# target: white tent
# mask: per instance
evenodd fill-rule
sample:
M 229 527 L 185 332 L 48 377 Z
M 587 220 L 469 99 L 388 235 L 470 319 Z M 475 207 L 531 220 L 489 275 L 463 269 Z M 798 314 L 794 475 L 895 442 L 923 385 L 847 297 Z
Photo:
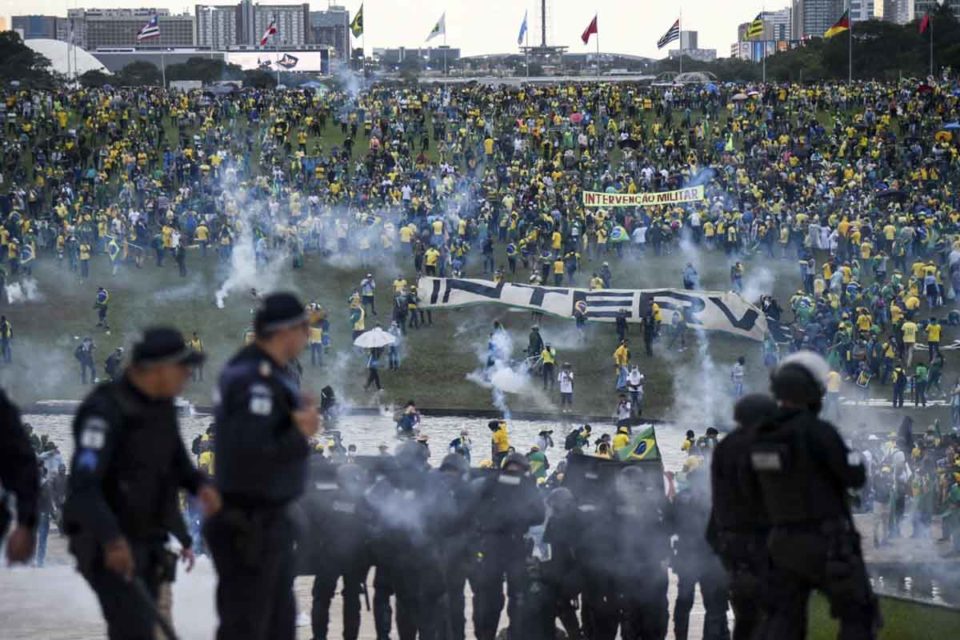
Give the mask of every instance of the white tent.
M 96 70 L 109 74 L 108 70 L 100 61 L 87 51 L 79 47 L 71 47 L 67 42 L 50 39 L 30 39 L 23 41 L 27 46 L 44 56 L 51 62 L 50 68 L 53 72 L 71 76 L 80 75 L 88 71 Z

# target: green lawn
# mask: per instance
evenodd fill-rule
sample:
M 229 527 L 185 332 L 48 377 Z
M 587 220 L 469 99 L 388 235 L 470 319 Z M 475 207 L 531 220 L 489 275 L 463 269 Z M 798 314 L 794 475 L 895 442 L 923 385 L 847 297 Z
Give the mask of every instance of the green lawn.
M 114 346 L 129 346 L 142 327 L 159 322 L 174 324 L 185 332 L 200 331 L 210 358 L 204 383 L 194 385 L 187 395 L 196 402 L 209 405 L 215 373 L 240 344 L 254 305 L 247 290 L 232 293 L 222 311 L 214 307 L 214 293 L 226 276 L 213 254 L 203 260 L 196 249 L 188 257 L 189 277 L 181 280 L 171 259 L 159 270 L 149 259 L 142 270 L 130 268 L 112 278 L 105 257 L 95 259 L 90 280 L 85 282 L 49 260 L 40 261 L 34 272 L 45 300 L 5 308 L 15 330 L 14 364 L 0 368 L 0 380 L 20 403 L 43 399 L 80 397 L 79 366 L 71 355 L 80 338 L 91 334 L 99 345 L 98 368 Z M 386 391 L 379 399 L 363 391 L 365 358 L 351 347 L 346 299 L 367 270 L 356 264 L 335 266 L 309 254 L 305 268 L 294 272 L 286 262 L 272 286 L 297 290 L 305 299 L 318 301 L 330 311 L 333 347 L 323 367 L 313 369 L 305 357 L 305 384 L 314 390 L 331 383 L 342 397 L 364 407 L 416 399 L 425 408 L 491 409 L 490 392 L 466 378 L 480 366 L 494 319 L 503 322 L 515 340 L 514 356 L 520 358 L 533 320 L 528 313 L 490 305 L 433 313 L 434 327 L 410 332 L 400 372 L 381 372 Z M 748 388 L 763 391 L 767 384 L 759 343 L 719 334 L 709 334 L 705 360 L 694 337 L 683 353 L 659 343 L 652 358 L 643 355 L 640 335 L 634 337 L 633 354 L 647 378 L 647 412 L 650 417 L 678 420 L 699 429 L 729 414 L 729 368 L 738 355 L 746 356 Z M 612 358 L 617 338 L 612 324 L 589 324 L 586 342 L 578 343 L 572 320 L 544 318 L 542 334 L 557 349 L 559 362 L 570 361 L 577 376 L 574 407 L 577 413 L 611 415 L 616 404 Z M 678 287 L 685 256 L 610 259 L 615 288 Z M 787 299 L 798 281 L 791 261 L 747 262 L 746 285 L 760 290 L 771 289 L 782 300 Z M 379 319 L 389 325 L 390 283 L 400 271 L 413 280 L 411 257 L 405 255 L 381 256 L 377 268 L 379 318 L 368 318 L 368 329 Z M 552 411 L 559 395 L 539 392 L 539 385 L 531 385 L 518 394 L 507 395 L 512 410 Z M 700 271 L 704 288 L 727 289 L 727 261 L 722 255 L 708 254 Z M 844 420 L 892 430 L 902 414 L 850 408 Z M 111 291 L 110 335 L 95 328 L 94 295 L 100 283 Z M 943 409 L 929 409 L 918 418 L 919 428 L 947 415 Z M 948 343 L 957 334 L 948 327 L 943 340 Z M 584 264 L 586 275 L 599 264 Z M 272 284 L 265 279 L 256 285 L 266 289 Z M 470 274 L 476 274 L 479 266 L 475 261 Z
M 960 628 L 960 611 L 934 606 L 925 605 L 892 598 L 880 597 L 880 604 L 884 624 L 878 635 L 880 640 L 944 640 L 957 637 L 957 633 Z M 837 637 L 837 622 L 829 617 L 829 606 L 822 596 L 816 595 L 811 600 L 808 640 L 832 640 Z

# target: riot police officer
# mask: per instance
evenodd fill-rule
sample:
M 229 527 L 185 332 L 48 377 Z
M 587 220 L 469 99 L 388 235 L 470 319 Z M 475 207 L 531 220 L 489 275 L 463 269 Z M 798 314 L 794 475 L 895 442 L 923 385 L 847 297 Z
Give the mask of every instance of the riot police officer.
M 771 610 L 763 628 L 763 637 L 780 640 L 806 637 L 806 612 L 809 593 L 813 588 L 822 591 L 830 602 L 832 615 L 840 619 L 840 638 L 872 639 L 876 634 L 877 604 L 869 583 L 861 553 L 860 539 L 854 527 L 847 503 L 846 490 L 861 487 L 865 480 L 865 470 L 859 455 L 848 450 L 834 426 L 818 418 L 826 388 L 829 365 L 817 354 L 805 351 L 786 357 L 771 376 L 771 390 L 780 407 L 775 418 L 760 425 L 751 452 L 751 465 L 758 478 L 762 496 L 771 527 L 768 543 L 771 567 L 763 586 L 771 601 Z
M 217 601 L 220 624 L 217 640 L 289 640 L 295 635 L 295 604 L 292 587 L 295 571 L 295 528 L 286 507 L 303 492 L 309 449 L 308 441 L 319 429 L 319 416 L 313 400 L 302 395 L 285 370 L 308 344 L 308 318 L 303 304 L 291 293 L 276 293 L 265 297 L 254 318 L 254 342 L 237 353 L 227 364 L 219 379 L 215 429 L 215 447 L 218 485 L 223 495 L 222 513 L 205 523 L 205 533 L 218 574 Z
M 321 474 L 311 474 L 313 487 L 301 503 L 306 511 L 307 519 L 310 525 L 304 538 L 310 548 L 309 573 L 315 576 L 312 591 L 312 627 L 314 640 L 327 640 L 330 606 L 339 579 L 343 578 L 343 640 L 356 640 L 359 635 L 361 611 L 360 597 L 363 592 L 370 564 L 368 534 L 370 517 L 365 507 L 364 493 L 368 486 L 367 472 L 357 464 L 345 464 L 339 467 L 327 464 L 327 470 L 332 471 L 336 483 L 333 491 L 326 490 L 327 484 Z
M 65 510 L 65 528 L 70 538 L 70 550 L 76 558 L 79 570 L 98 596 L 111 638 L 153 640 L 157 606 L 146 599 L 156 600 L 159 583 L 166 573 L 164 545 L 169 534 L 182 530 L 170 518 L 178 512 L 178 489 L 183 488 L 197 495 L 204 513 L 210 516 L 220 508 L 220 495 L 192 465 L 179 431 L 174 399 L 181 393 L 191 376 L 191 368 L 204 357 L 189 349 L 178 331 L 165 328 L 148 329 L 134 347 L 131 363 L 120 380 L 99 385 L 82 403 L 72 424 L 75 448 L 69 481 L 69 494 Z
M 407 442 L 398 447 L 394 466 L 367 491 L 367 503 L 374 514 L 375 522 L 371 539 L 376 571 L 374 581 L 374 613 L 377 637 L 383 640 L 389 639 L 392 622 L 391 596 L 395 596 L 397 608 L 396 621 L 400 640 L 413 640 L 417 637 L 434 639 L 439 633 L 443 610 L 437 606 L 444 592 L 437 542 L 443 529 L 444 514 L 450 512 L 447 494 L 431 480 L 428 470 L 426 449 L 417 442 Z
M 664 493 L 661 473 L 650 474 L 637 466 L 627 466 L 619 474 L 616 485 L 614 510 L 616 518 L 614 564 L 615 586 L 621 619 L 621 637 L 625 640 L 663 640 L 666 636 L 668 624 L 668 584 L 667 561 L 670 551 L 670 539 L 675 527 L 672 511 Z
M 734 420 L 738 427 L 719 442 L 713 455 L 711 466 L 712 506 L 710 522 L 707 532 L 707 540 L 721 559 L 728 573 L 730 586 L 730 602 L 735 615 L 734 640 L 748 640 L 753 637 L 759 623 L 762 607 L 760 581 L 767 565 L 766 544 L 769 526 L 756 478 L 750 466 L 750 451 L 757 427 L 775 414 L 777 407 L 772 398 L 763 394 L 752 394 L 740 399 L 734 407 Z
M 576 553 L 577 541 L 581 533 L 575 496 L 564 486 L 551 491 L 546 499 L 547 515 L 543 536 L 543 548 L 539 562 L 539 577 L 543 591 L 542 604 L 537 613 L 539 618 L 533 637 L 551 639 L 555 637 L 555 620 L 559 619 L 568 637 L 574 640 L 581 638 L 581 630 L 574 603 L 579 599 L 579 576 Z
M 439 628 L 449 640 L 465 640 L 465 588 L 470 566 L 470 550 L 473 537 L 472 523 L 478 506 L 478 492 L 475 483 L 468 482 L 469 466 L 467 459 L 461 453 L 451 453 L 444 457 L 435 475 L 438 487 L 446 493 L 453 511 L 445 531 L 438 542 L 441 568 L 444 585 L 444 593 L 441 605 L 443 610 Z
M 25 562 L 32 557 L 35 540 L 35 532 L 37 521 L 37 505 L 39 490 L 39 483 L 37 459 L 20 419 L 19 411 L 2 390 L 0 390 L 0 484 L 3 488 L 16 496 L 17 523 L 10 535 L 6 550 L 9 563 Z M 6 535 L 10 517 L 5 504 L 0 503 L 0 544 Z
M 696 467 L 687 474 L 685 486 L 678 491 L 673 501 L 672 509 L 676 538 L 672 565 L 678 579 L 677 592 L 674 609 L 674 637 L 678 640 L 686 640 L 688 636 L 690 612 L 693 604 L 695 587 L 699 584 L 705 611 L 703 636 L 704 640 L 725 640 L 729 638 L 726 613 L 727 609 L 727 585 L 725 571 L 705 539 L 710 512 L 709 480 L 703 467 Z
M 518 603 L 524 588 L 526 545 L 524 535 L 531 526 L 542 523 L 545 516 L 544 504 L 529 473 L 529 462 L 523 455 L 512 453 L 506 456 L 500 473 L 487 478 L 481 492 L 481 503 L 476 524 L 475 559 L 471 581 L 474 593 L 473 621 L 477 640 L 494 640 L 498 622 L 504 604 L 503 585 L 505 577 L 508 587 L 507 612 L 512 626 L 518 619 Z

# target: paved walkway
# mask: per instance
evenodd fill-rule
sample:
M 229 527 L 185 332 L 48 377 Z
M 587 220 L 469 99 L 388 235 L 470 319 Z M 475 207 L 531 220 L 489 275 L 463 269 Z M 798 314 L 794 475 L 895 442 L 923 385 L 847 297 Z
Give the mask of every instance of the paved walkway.
M 90 588 L 75 571 L 65 548 L 65 541 L 53 532 L 49 538 L 48 563 L 44 569 L 0 567 L 0 640 L 103 640 L 105 632 L 97 602 Z M 174 586 L 174 623 L 181 640 L 208 640 L 214 637 L 216 616 L 214 602 L 215 572 L 209 561 L 202 557 L 191 574 L 180 574 Z M 309 613 L 311 579 L 301 577 L 295 585 L 299 611 Z M 331 611 L 330 639 L 342 637 L 341 612 L 337 597 Z M 702 607 L 698 596 L 691 618 L 691 638 L 697 638 L 702 628 Z M 371 614 L 363 612 L 360 640 L 376 640 Z M 311 640 L 309 616 L 301 613 L 297 640 Z M 670 601 L 674 596 L 675 583 L 672 579 Z M 468 638 L 473 638 L 469 621 L 467 628 Z M 505 612 L 501 622 L 505 624 Z M 468 596 L 468 619 L 470 601 Z

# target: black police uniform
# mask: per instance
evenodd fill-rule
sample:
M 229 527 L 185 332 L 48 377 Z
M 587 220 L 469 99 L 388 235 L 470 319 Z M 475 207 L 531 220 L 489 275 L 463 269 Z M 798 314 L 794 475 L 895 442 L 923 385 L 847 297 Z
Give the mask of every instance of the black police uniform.
M 203 475 L 193 467 L 179 431 L 175 404 L 172 399 L 150 399 L 124 378 L 118 381 L 99 385 L 87 398 L 78 410 L 73 425 L 75 447 L 65 509 L 65 527 L 70 539 L 70 551 L 77 558 L 78 569 L 97 594 L 108 626 L 108 637 L 127 640 L 153 640 L 156 621 L 152 610 L 126 579 L 104 567 L 104 545 L 123 537 L 129 543 L 135 562 L 136 578 L 142 581 L 151 597 L 156 598 L 158 585 L 165 575 L 165 541 L 173 530 L 171 516 L 178 511 L 178 489 L 183 488 L 195 494 L 203 480 Z
M 314 640 L 326 640 L 328 636 L 329 612 L 339 578 L 343 578 L 343 640 L 356 640 L 359 635 L 361 612 L 360 598 L 363 593 L 370 565 L 369 552 L 369 531 L 371 515 L 366 509 L 363 492 L 366 487 L 357 482 L 337 482 L 338 468 L 317 455 L 310 459 L 310 479 L 306 493 L 298 503 L 304 513 L 306 525 L 305 534 L 298 548 L 299 562 L 302 567 L 301 574 L 313 576 L 311 620 Z
M 508 588 L 507 612 L 512 625 L 517 618 L 518 600 L 524 589 L 526 546 L 524 535 L 531 526 L 542 523 L 545 516 L 545 506 L 532 478 L 527 475 L 521 476 L 501 473 L 486 479 L 481 495 L 481 503 L 476 524 L 477 537 L 475 542 L 474 563 L 470 579 L 473 590 L 473 621 L 477 640 L 492 640 L 496 637 L 497 626 L 504 603 L 503 585 L 505 577 Z
M 446 500 L 453 510 L 438 541 L 438 547 L 445 593 L 440 604 L 442 608 L 440 630 L 448 640 L 465 640 L 465 589 L 470 566 L 473 531 L 472 525 L 477 512 L 479 494 L 476 485 L 461 475 L 445 471 L 442 466 L 440 471 L 433 472 L 431 482 L 435 481 L 438 488 L 446 493 Z M 459 456 L 462 461 L 462 472 L 468 472 L 468 465 L 460 454 L 451 454 L 446 457 Z
M 551 639 L 555 637 L 555 620 L 559 619 L 569 639 L 581 638 L 581 631 L 574 604 L 579 598 L 579 576 L 576 553 L 577 541 L 581 534 L 580 522 L 572 494 L 568 504 L 556 504 L 552 507 L 545 524 L 543 538 L 547 556 L 539 564 L 539 578 L 543 592 L 542 599 L 543 604 L 539 612 L 539 622 L 536 627 L 537 638 Z
M 397 460 L 397 467 L 379 479 L 367 493 L 367 503 L 376 516 L 372 536 L 372 547 L 376 573 L 374 579 L 374 614 L 377 637 L 384 640 L 390 637 L 392 622 L 391 596 L 395 596 L 397 632 L 401 640 L 413 640 L 418 637 L 432 639 L 440 633 L 444 610 L 440 605 L 444 592 L 444 568 L 440 561 L 438 542 L 444 529 L 444 515 L 452 512 L 449 494 L 434 481 L 425 466 L 425 450 L 418 443 L 406 443 L 407 452 L 423 450 L 423 457 L 418 461 L 400 451 Z
M 296 527 L 287 512 L 288 505 L 302 493 L 306 476 L 306 460 L 310 450 L 306 439 L 296 427 L 292 415 L 299 403 L 299 391 L 268 354 L 254 344 L 243 349 L 228 362 L 219 381 L 215 428 L 216 481 L 223 497 L 223 510 L 205 523 L 205 533 L 218 573 L 217 603 L 220 619 L 217 640 L 285 640 L 294 638 L 296 613 L 292 585 L 295 574 L 295 552 Z
M 39 490 L 39 479 L 37 459 L 20 419 L 19 411 L 2 390 L 0 390 L 0 483 L 8 491 L 16 495 L 17 518 L 19 525 L 31 529 L 36 528 L 37 518 L 37 505 Z M 6 534 L 10 516 L 4 504 L 0 504 L 0 544 Z
M 695 586 L 699 584 L 705 610 L 703 638 L 707 640 L 724 640 L 729 638 L 726 614 L 728 586 L 724 569 L 705 539 L 710 513 L 710 497 L 706 474 L 701 468 L 689 473 L 687 486 L 677 493 L 672 506 L 674 527 L 677 537 L 672 565 L 678 578 L 677 593 L 674 609 L 674 637 L 678 640 L 687 640 L 689 627 L 689 616 L 693 605 Z
M 730 584 L 730 603 L 735 614 L 734 640 L 750 640 L 762 618 L 763 602 L 760 584 L 767 566 L 766 539 L 770 529 L 759 486 L 750 464 L 750 449 L 753 443 L 754 429 L 740 427 L 721 440 L 714 452 L 711 465 L 712 505 L 711 517 L 707 532 L 707 540 L 721 559 L 728 573 Z
M 801 639 L 806 637 L 806 610 L 811 589 L 822 590 L 831 604 L 831 614 L 840 619 L 840 638 L 875 638 L 876 601 L 871 590 L 861 554 L 860 539 L 854 527 L 845 499 L 845 490 L 862 486 L 865 480 L 865 471 L 858 455 L 850 453 L 832 424 L 821 420 L 810 410 L 784 409 L 774 420 L 759 427 L 751 453 L 752 466 L 757 475 L 771 527 L 768 546 L 772 566 L 762 587 L 771 599 L 771 612 L 762 627 L 762 637 L 781 640 Z
M 621 619 L 621 637 L 625 640 L 663 640 L 666 636 L 669 618 L 667 597 L 669 580 L 666 566 L 670 551 L 670 539 L 674 529 L 671 512 L 662 488 L 662 482 L 623 493 L 615 509 L 617 523 L 615 553 L 616 592 Z

